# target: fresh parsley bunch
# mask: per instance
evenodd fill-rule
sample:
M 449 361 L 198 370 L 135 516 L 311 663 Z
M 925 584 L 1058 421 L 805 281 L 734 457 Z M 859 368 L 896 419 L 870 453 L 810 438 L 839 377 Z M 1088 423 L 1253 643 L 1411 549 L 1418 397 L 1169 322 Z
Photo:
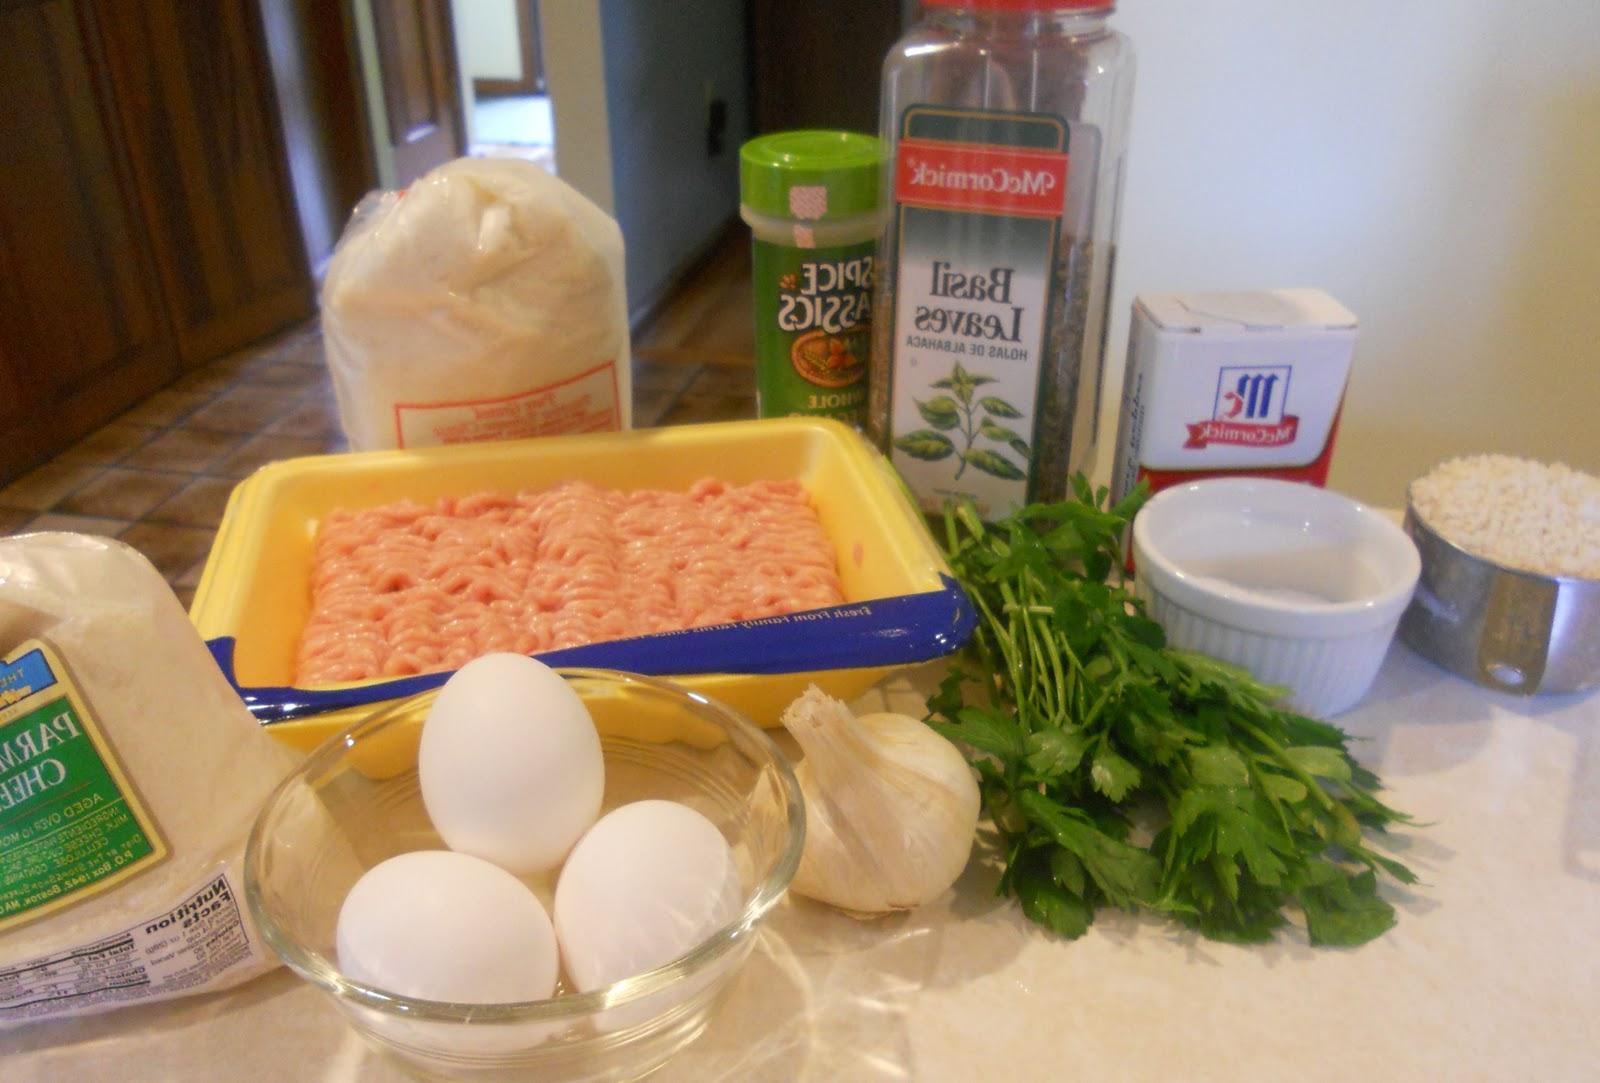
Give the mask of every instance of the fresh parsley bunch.
M 1354 945 L 1373 939 L 1395 924 L 1394 910 L 1377 892 L 1378 873 L 1410 885 L 1416 878 L 1404 865 L 1373 850 L 1364 831 L 1410 820 L 1374 797 L 1379 780 L 1350 757 L 1342 730 L 1277 707 L 1281 693 L 1233 666 L 1166 646 L 1162 630 L 1120 580 L 1121 537 L 1147 494 L 1142 489 L 1113 507 L 1080 476 L 1071 483 L 1076 500 L 1027 506 L 1000 522 L 985 525 L 970 504 L 946 507 L 947 556 L 981 617 L 973 641 L 978 673 L 956 665 L 930 701 L 930 726 L 971 749 L 987 810 L 1002 839 L 1006 866 L 998 889 L 1018 897 L 1027 917 L 1071 938 L 1083 934 L 1100 905 L 1165 912 L 1212 938 L 1245 943 L 1269 940 L 1293 904 L 1301 910 L 1314 945 Z

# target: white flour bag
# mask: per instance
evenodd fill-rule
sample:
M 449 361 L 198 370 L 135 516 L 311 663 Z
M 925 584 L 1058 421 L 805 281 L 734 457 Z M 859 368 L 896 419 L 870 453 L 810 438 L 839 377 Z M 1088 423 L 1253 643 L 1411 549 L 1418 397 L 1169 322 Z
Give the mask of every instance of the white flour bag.
M 352 450 L 411 447 L 622 429 L 631 425 L 631 382 L 622 236 L 616 222 L 576 190 L 533 164 L 519 160 L 462 158 L 437 168 L 403 191 L 370 198 L 352 219 L 331 260 L 322 291 L 322 328 L 343 427 Z
M 262 731 L 222 675 L 170 588 L 141 554 L 114 540 L 70 534 L 35 534 L 0 539 L 0 1030 L 40 1019 L 77 1015 L 230 987 L 277 965 L 248 915 L 241 869 L 247 834 L 265 798 L 290 770 L 297 758 Z

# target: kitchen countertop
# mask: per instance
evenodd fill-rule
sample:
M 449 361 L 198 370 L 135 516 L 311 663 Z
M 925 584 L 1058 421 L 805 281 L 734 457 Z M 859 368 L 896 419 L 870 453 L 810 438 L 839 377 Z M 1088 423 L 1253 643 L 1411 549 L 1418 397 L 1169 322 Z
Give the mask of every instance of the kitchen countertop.
M 1395 646 L 1367 700 L 1337 721 L 1360 739 L 1354 753 L 1385 778 L 1388 800 L 1424 825 L 1397 833 L 1395 850 L 1425 881 L 1410 891 L 1385 888 L 1401 915 L 1394 931 L 1358 949 L 1312 949 L 1298 930 L 1265 947 L 1211 943 L 1160 920 L 1106 911 L 1078 942 L 1058 940 L 1025 921 L 1014 902 L 993 896 L 997 868 L 981 849 L 954 891 L 916 912 L 865 923 L 795 898 L 780 905 L 707 1032 L 654 1080 L 940 1080 L 1171 1079 L 1574 1080 L 1594 1078 L 1600 1058 L 1600 694 L 1520 699 L 1479 690 Z M 322 994 L 282 970 L 228 993 L 0 1034 L 7 1082 L 50 1079 L 399 1080 L 406 1075 L 361 1043 Z M 936 667 L 896 678 L 868 694 L 861 706 L 917 709 Z

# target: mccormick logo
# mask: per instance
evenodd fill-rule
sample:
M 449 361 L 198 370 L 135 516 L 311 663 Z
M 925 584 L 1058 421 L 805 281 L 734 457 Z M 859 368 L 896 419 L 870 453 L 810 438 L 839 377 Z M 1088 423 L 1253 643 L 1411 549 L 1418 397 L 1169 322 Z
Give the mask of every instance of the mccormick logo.
M 1292 372 L 1291 366 L 1267 366 L 1263 367 L 1223 367 L 1220 372 L 1212 419 L 1188 425 L 1189 435 L 1184 448 L 1201 449 L 1214 444 L 1275 448 L 1292 444 L 1297 434 L 1298 416 L 1283 414 Z
M 1064 213 L 1068 157 L 1065 153 L 907 138 L 899 143 L 896 164 L 895 197 L 898 202 L 917 206 L 1053 218 Z

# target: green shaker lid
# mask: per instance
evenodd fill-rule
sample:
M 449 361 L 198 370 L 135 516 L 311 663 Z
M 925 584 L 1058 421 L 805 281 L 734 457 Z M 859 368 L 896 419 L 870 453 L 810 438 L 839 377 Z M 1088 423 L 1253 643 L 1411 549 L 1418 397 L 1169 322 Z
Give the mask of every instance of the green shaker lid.
M 844 131 L 798 130 L 760 136 L 745 143 L 740 152 L 741 201 L 752 211 L 770 216 L 816 218 L 814 191 L 798 199 L 799 208 L 791 205 L 790 188 L 826 189 L 826 206 L 822 220 L 875 212 L 879 205 L 878 198 L 883 152 L 877 137 Z

